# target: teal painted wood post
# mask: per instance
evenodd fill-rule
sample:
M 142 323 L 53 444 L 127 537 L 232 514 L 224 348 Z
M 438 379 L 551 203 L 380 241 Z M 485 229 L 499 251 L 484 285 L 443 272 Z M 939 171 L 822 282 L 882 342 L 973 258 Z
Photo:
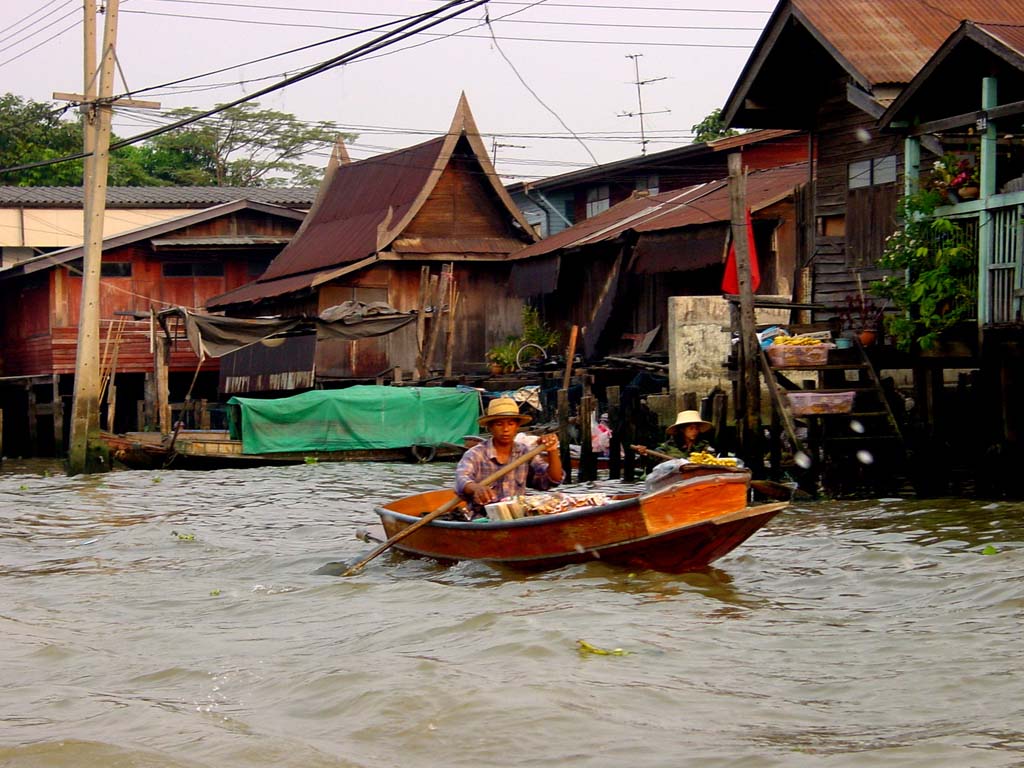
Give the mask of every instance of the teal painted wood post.
M 920 140 L 916 137 L 906 137 L 904 145 L 904 194 L 908 196 L 914 193 L 918 190 L 918 186 L 920 169 Z
M 992 222 L 993 216 L 986 207 L 979 212 L 978 271 L 978 322 L 981 327 L 991 322 L 992 313 L 989 278 L 994 237 Z M 996 171 L 996 127 L 993 121 L 988 120 L 985 130 L 981 135 L 980 152 L 980 195 L 983 202 L 995 193 Z M 982 111 L 997 107 L 997 82 L 995 78 L 987 77 L 982 79 Z

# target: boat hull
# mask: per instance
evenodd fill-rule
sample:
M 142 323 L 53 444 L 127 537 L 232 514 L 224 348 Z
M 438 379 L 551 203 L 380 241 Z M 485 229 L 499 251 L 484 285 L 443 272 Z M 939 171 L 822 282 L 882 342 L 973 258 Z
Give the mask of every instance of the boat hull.
M 745 471 L 724 471 L 683 478 L 648 495 L 624 495 L 603 506 L 584 508 L 565 513 L 501 522 L 432 521 L 393 545 L 407 554 L 447 561 L 474 560 L 528 570 L 552 568 L 567 564 L 597 560 L 617 565 L 671 572 L 698 571 L 738 547 L 788 504 L 782 503 L 747 508 L 749 473 Z M 454 495 L 448 489 L 409 496 L 376 508 L 388 539 L 416 522 L 421 515 L 441 506 Z
M 412 446 L 405 448 L 251 454 L 243 453 L 241 441 L 229 439 L 227 432 L 212 430 L 183 430 L 172 445 L 169 437 L 154 433 L 139 432 L 122 435 L 103 433 L 101 437 L 110 450 L 112 457 L 130 469 L 180 469 L 203 470 L 301 464 L 319 462 L 402 462 L 457 461 L 465 450 L 460 446 L 452 444 L 437 446 Z

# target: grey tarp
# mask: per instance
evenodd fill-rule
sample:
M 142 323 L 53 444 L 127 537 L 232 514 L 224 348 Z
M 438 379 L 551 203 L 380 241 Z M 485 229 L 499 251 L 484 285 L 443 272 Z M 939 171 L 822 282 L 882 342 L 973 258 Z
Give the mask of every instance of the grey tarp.
M 414 320 L 415 314 L 398 311 L 382 302 L 365 303 L 354 301 L 348 301 L 327 309 L 317 318 L 236 318 L 189 311 L 180 307 L 174 312 L 183 318 L 187 337 L 193 350 L 202 359 L 208 357 L 219 358 L 226 354 L 275 336 L 297 332 L 316 333 L 319 339 L 355 340 L 388 334 Z

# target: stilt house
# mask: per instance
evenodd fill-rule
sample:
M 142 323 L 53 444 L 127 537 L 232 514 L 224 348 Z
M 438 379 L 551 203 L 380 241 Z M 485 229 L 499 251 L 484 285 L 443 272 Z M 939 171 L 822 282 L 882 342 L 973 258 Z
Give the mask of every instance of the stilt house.
M 139 429 L 154 422 L 154 326 L 150 313 L 172 306 L 199 308 L 211 297 L 253 280 L 294 235 L 306 213 L 301 211 L 240 199 L 104 239 L 100 287 L 100 367 L 106 382 L 107 411 L 103 425 L 119 431 Z M 23 260 L 0 272 L 2 335 L 0 339 L 0 406 L 3 412 L 4 449 L 10 455 L 62 455 L 67 434 L 66 422 L 70 415 L 81 300 L 83 246 L 78 246 Z M 184 339 L 173 345 L 168 363 L 172 390 L 182 394 L 192 386 L 196 398 L 216 398 L 217 360 L 199 361 Z
M 417 145 L 354 163 L 338 156 L 329 167 L 313 208 L 298 235 L 254 282 L 209 301 L 206 308 L 241 317 L 261 315 L 315 315 L 344 301 L 384 302 L 401 311 L 419 310 L 436 330 L 421 322 L 379 338 L 358 341 L 290 339 L 271 353 L 226 356 L 221 363 L 230 374 L 232 391 L 259 391 L 269 388 L 267 374 L 286 364 L 292 372 L 315 372 L 316 385 L 376 379 L 398 368 L 410 373 L 419 367 L 421 377 L 443 368 L 446 353 L 454 373 L 483 369 L 486 350 L 520 331 L 522 300 L 507 290 L 512 255 L 537 239 L 530 225 L 499 182 L 463 94 L 447 134 Z M 429 273 L 436 281 L 445 265 L 451 265 L 440 283 L 455 287 L 446 291 L 424 279 Z M 434 356 L 426 360 L 426 347 L 434 348 Z M 427 344 L 432 331 L 435 343 Z

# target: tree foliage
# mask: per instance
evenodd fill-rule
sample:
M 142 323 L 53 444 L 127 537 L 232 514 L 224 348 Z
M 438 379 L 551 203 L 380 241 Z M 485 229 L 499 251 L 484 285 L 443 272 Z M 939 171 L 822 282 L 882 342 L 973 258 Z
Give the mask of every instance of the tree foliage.
M 700 122 L 692 126 L 691 129 L 694 133 L 694 142 L 701 143 L 710 141 L 721 138 L 738 135 L 739 131 L 733 129 L 727 128 L 722 119 L 721 110 L 716 108 Z
M 312 186 L 319 184 L 323 167 L 302 162 L 313 150 L 330 148 L 340 135 L 326 122 L 307 124 L 290 113 L 259 109 L 257 103 L 246 103 L 205 119 L 159 135 L 139 144 L 123 147 L 111 153 L 108 183 L 120 186 L 188 185 L 262 187 L 291 185 Z M 0 97 L 0 169 L 75 155 L 82 151 L 81 119 L 68 118 L 61 107 L 8 94 Z M 27 186 L 82 185 L 82 160 L 76 160 L 0 174 L 0 184 Z M 200 110 L 185 107 L 168 113 L 175 120 L 196 115 Z M 351 141 L 355 135 L 343 133 L 342 138 Z

